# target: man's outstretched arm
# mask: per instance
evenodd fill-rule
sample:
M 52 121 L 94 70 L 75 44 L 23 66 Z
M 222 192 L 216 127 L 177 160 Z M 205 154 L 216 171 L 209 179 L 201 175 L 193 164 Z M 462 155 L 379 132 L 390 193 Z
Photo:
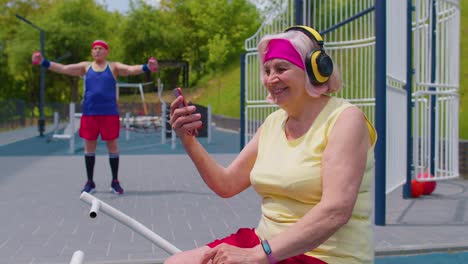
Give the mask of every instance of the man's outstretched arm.
M 66 65 L 55 62 L 49 61 L 46 59 L 42 57 L 42 56 L 39 52 L 35 52 L 32 56 L 32 63 L 37 65 L 38 64 L 54 72 L 74 76 L 81 76 L 85 75 L 87 67 L 92 63 L 90 62 L 82 62 L 74 64 L 70 64 Z
M 125 76 L 142 74 L 142 73 L 151 71 L 152 72 L 156 72 L 158 69 L 158 64 L 157 60 L 153 57 L 151 57 L 146 64 L 136 65 L 127 65 L 119 62 L 115 62 L 114 65 L 115 73 L 119 76 Z

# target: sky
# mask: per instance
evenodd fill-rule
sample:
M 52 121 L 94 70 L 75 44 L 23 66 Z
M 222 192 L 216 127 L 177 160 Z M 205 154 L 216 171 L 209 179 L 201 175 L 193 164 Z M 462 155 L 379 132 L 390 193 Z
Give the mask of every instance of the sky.
M 130 8 L 129 6 L 130 0 L 98 0 L 98 2 L 105 3 L 108 7 L 109 11 L 118 11 L 122 13 L 123 13 L 127 12 Z M 267 1 L 258 0 L 254 0 L 251 2 L 253 2 L 260 6 L 261 7 Z M 152 3 L 155 4 L 160 1 L 158 0 L 144 0 L 148 3 Z
M 129 4 L 130 0 L 100 0 L 97 2 L 105 3 L 108 7 L 109 11 L 118 11 L 122 13 L 124 13 L 129 10 Z
M 129 11 L 130 7 L 129 2 L 130 4 L 130 0 L 98 0 L 98 2 L 105 3 L 103 4 L 107 5 L 109 11 L 118 11 L 122 13 Z M 151 4 L 151 3 L 155 4 L 160 0 L 145 0 L 146 2 Z

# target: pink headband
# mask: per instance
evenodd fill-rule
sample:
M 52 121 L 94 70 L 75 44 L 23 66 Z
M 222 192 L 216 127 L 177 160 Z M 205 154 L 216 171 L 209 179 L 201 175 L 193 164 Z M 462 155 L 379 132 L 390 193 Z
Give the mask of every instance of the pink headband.
M 267 48 L 266 53 L 263 59 L 263 63 L 269 60 L 274 59 L 283 59 L 288 61 L 297 66 L 303 70 L 305 70 L 304 62 L 298 52 L 293 46 L 289 40 L 283 39 L 273 39 L 269 41 Z
M 91 48 L 92 49 L 96 46 L 101 46 L 107 50 L 109 49 L 108 45 L 105 41 L 101 40 L 97 40 L 93 42 Z

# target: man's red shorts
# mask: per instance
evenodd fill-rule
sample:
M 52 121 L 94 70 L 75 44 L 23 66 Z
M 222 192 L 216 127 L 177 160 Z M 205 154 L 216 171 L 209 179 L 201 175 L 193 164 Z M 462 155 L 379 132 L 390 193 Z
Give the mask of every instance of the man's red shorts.
M 252 248 L 260 244 L 260 240 L 253 229 L 247 228 L 240 228 L 237 233 L 233 234 L 225 238 L 211 242 L 212 243 L 206 244 L 211 248 L 213 248 L 220 244 L 224 243 L 238 247 L 243 248 Z M 302 254 L 297 256 L 286 259 L 279 262 L 276 264 L 326 264 L 326 262 L 316 258 Z
M 89 140 L 97 140 L 99 135 L 101 135 L 101 140 L 108 141 L 116 139 L 119 137 L 120 125 L 120 119 L 118 115 L 82 115 L 80 122 L 80 128 L 79 133 L 80 137 Z

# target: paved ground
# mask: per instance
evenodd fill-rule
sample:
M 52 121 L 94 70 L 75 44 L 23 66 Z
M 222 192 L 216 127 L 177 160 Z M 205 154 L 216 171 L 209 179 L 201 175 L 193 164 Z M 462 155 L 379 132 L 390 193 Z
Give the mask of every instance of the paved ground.
M 378 264 L 397 263 L 423 263 L 427 264 L 446 263 L 468 263 L 468 254 L 459 252 L 468 251 L 468 209 L 467 205 L 468 193 L 468 181 L 462 180 L 449 180 L 438 183 L 437 187 L 433 194 L 415 199 L 402 199 L 402 190 L 398 189 L 387 197 L 387 209 L 386 226 L 375 226 L 375 246 Z M 409 257 L 391 257 L 396 255 L 414 255 Z M 444 254 L 434 255 L 435 252 Z M 441 258 L 446 260 L 440 262 Z
M 85 263 L 158 263 L 168 256 L 165 252 L 125 226 L 105 215 L 101 214 L 94 219 L 88 218 L 89 206 L 78 199 L 85 178 L 82 150 L 77 142 L 76 154 L 68 155 L 68 143 L 64 141 L 46 142 L 45 137 L 38 137 L 35 129 L 0 134 L 0 208 L 2 215 L 0 229 L 0 263 L 28 264 L 47 263 L 69 263 L 73 252 L 81 249 L 85 254 Z M 182 250 L 200 246 L 218 237 L 228 235 L 242 226 L 255 226 L 258 220 L 259 197 L 250 189 L 232 199 L 222 199 L 213 194 L 200 179 L 192 163 L 178 144 L 173 151 L 168 144 L 161 144 L 158 135 L 147 135 L 139 139 L 136 135 L 129 140 L 121 142 L 122 152 L 120 179 L 127 193 L 123 196 L 116 196 L 108 192 L 111 175 L 105 150 L 100 144 L 96 165 L 97 198 L 131 216 Z M 383 227 L 375 226 L 376 264 L 403 263 L 468 263 L 468 244 L 467 181 L 453 180 L 439 183 L 433 195 L 417 199 L 403 200 L 399 189 L 387 197 L 387 225 Z M 239 150 L 239 134 L 215 130 L 211 143 L 202 142 L 220 163 L 228 164 Z

